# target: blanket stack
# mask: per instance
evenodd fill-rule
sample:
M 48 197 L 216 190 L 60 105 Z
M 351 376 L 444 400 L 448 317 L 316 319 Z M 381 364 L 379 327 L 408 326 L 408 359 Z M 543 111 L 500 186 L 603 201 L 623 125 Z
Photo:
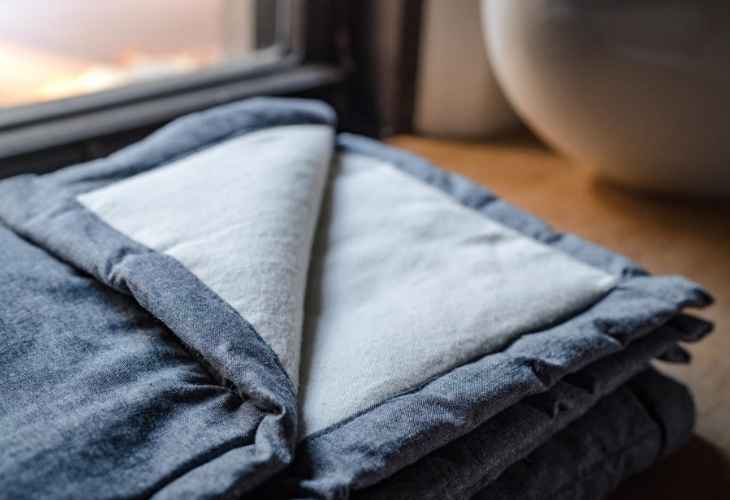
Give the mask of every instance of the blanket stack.
M 595 499 L 686 442 L 693 425 L 694 407 L 688 389 L 653 370 L 650 360 L 687 361 L 680 343 L 698 341 L 712 326 L 683 310 L 712 302 L 703 288 L 680 277 L 654 277 L 627 259 L 571 235 L 559 233 L 480 186 L 411 155 L 362 137 L 335 133 L 335 114 L 323 103 L 290 99 L 254 99 L 186 117 L 110 157 L 41 176 L 21 176 L 0 182 L 0 424 L 0 497 L 5 498 L 477 498 Z

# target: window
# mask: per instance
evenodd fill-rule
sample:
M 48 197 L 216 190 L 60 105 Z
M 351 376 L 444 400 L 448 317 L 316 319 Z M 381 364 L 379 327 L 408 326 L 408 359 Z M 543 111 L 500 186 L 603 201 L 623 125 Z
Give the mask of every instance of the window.
M 291 18 L 291 2 L 279 0 L 119 0 L 111 1 L 59 0 L 41 4 L 24 0 L 4 0 L 0 21 L 0 107 L 26 105 L 78 96 L 146 82 L 158 82 L 156 89 L 171 77 L 199 74 L 211 78 L 222 72 L 243 71 L 282 60 L 295 49 L 292 30 L 287 23 Z
M 348 0 L 58 0 L 42 2 L 23 0 L 3 0 L 0 12 L 0 178 L 27 172 L 41 173 L 108 154 L 144 136 L 178 116 L 236 100 L 258 95 L 300 96 L 321 99 L 342 107 L 347 91 L 349 40 Z

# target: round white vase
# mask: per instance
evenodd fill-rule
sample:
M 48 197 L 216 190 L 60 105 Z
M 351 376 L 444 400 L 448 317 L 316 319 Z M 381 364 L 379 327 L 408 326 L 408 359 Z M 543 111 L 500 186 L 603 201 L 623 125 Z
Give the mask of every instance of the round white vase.
M 710 0 L 596 0 L 483 0 L 485 31 L 491 63 L 504 92 L 518 113 L 545 140 L 583 164 L 593 167 L 604 176 L 632 186 L 667 192 L 709 195 L 730 195 L 730 28 L 730 3 Z

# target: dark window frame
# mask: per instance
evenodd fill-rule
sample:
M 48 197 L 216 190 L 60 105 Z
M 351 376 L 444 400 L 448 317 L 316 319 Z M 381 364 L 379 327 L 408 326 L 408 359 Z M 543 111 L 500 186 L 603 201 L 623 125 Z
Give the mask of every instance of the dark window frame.
M 0 110 L 0 178 L 23 173 L 41 173 L 104 156 L 139 139 L 179 116 L 213 106 L 257 95 L 310 97 L 330 102 L 338 112 L 340 128 L 375 136 L 409 131 L 411 127 L 422 0 L 287 0 L 294 15 L 281 21 L 290 35 L 290 42 L 281 59 L 271 63 L 250 66 L 224 65 L 199 73 L 132 85 L 94 94 L 41 104 Z M 379 36 L 384 32 L 392 34 L 384 39 Z

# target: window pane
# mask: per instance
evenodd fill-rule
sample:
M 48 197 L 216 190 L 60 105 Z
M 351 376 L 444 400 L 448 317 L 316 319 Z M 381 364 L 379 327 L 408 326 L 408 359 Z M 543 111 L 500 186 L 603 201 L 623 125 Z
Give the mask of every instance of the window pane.
M 223 64 L 252 65 L 279 59 L 288 44 L 286 31 L 277 28 L 286 14 L 287 1 L 261 0 L 118 0 L 111 1 L 59 0 L 44 2 L 24 0 L 3 0 L 0 12 L 0 107 L 39 102 L 90 93 L 127 84 L 197 71 Z

